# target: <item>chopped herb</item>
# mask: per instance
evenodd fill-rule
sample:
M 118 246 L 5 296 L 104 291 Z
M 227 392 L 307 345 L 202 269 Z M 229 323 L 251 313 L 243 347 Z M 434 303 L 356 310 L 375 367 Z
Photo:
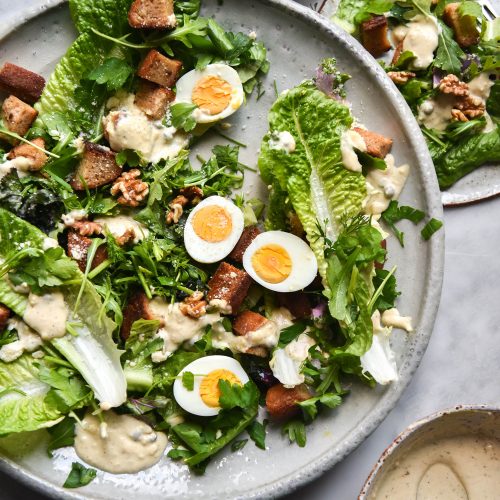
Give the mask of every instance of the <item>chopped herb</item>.
M 282 348 L 297 338 L 300 334 L 304 332 L 307 326 L 304 322 L 297 322 L 292 325 L 281 330 L 279 338 L 278 347 Z
M 421 233 L 422 236 L 425 240 L 429 240 L 433 234 L 439 230 L 443 225 L 442 221 L 440 221 L 434 218 L 430 219 L 432 220 L 429 220 L 422 230 Z
M 176 103 L 169 108 L 171 116 L 171 120 L 172 126 L 178 129 L 183 129 L 187 132 L 192 131 L 196 125 L 196 121 L 193 116 L 193 113 L 197 106 L 193 104 L 187 103 Z
M 404 219 L 409 220 L 415 224 L 421 221 L 425 217 L 425 213 L 419 210 L 409 206 L 399 206 L 397 201 L 392 200 L 386 210 L 382 214 L 382 220 L 390 227 L 402 246 L 404 246 L 404 233 L 398 230 L 395 225 L 398 222 Z
M 77 462 L 72 462 L 72 468 L 63 486 L 65 488 L 78 488 L 87 485 L 95 479 L 97 473 L 96 469 L 88 468 Z
M 247 431 L 251 439 L 254 441 L 255 445 L 261 449 L 265 450 L 266 448 L 265 444 L 266 430 L 267 420 L 262 423 L 255 421 L 247 427 Z
M 291 420 L 283 425 L 282 429 L 282 433 L 288 435 L 290 442 L 296 442 L 299 447 L 304 447 L 306 444 L 306 431 L 304 422 L 301 420 L 294 419 L 296 420 Z
M 182 377 L 182 383 L 185 388 L 189 391 L 192 391 L 194 388 L 194 374 L 188 371 L 184 371 Z
M 247 444 L 248 440 L 249 439 L 236 439 L 238 440 L 234 440 L 231 445 L 231 451 L 235 452 L 240 450 Z

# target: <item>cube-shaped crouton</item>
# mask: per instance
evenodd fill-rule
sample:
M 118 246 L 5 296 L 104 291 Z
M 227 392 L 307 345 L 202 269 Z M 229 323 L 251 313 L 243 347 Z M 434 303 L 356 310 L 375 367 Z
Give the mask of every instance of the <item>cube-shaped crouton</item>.
M 128 22 L 131 27 L 139 29 L 170 29 L 175 27 L 177 23 L 174 11 L 174 0 L 134 0 L 128 12 Z
M 361 23 L 361 37 L 363 46 L 375 57 L 379 57 L 390 49 L 391 45 L 388 39 L 388 25 L 387 18 L 383 15 L 376 15 L 370 19 Z
M 122 171 L 121 167 L 117 165 L 115 158 L 116 154 L 108 148 L 89 142 L 85 142 L 84 147 L 83 156 L 78 165 L 73 179 L 70 183 L 75 190 L 85 190 L 85 187 L 92 189 L 108 184 L 118 178 Z
M 76 230 L 69 230 L 67 237 L 67 255 L 71 258 L 76 261 L 81 271 L 85 272 L 87 264 L 88 250 L 92 243 L 92 239 L 81 235 Z M 93 269 L 102 263 L 108 256 L 107 250 L 105 245 L 100 245 L 97 249 L 91 264 L 91 269 Z
M 391 151 L 393 140 L 380 134 L 363 129 L 358 127 L 354 127 L 354 129 L 364 140 L 367 148 L 366 152 L 370 155 L 379 158 L 384 158 Z
M 149 300 L 143 291 L 136 291 L 131 295 L 123 312 L 123 321 L 121 327 L 120 334 L 122 339 L 125 340 L 130 336 L 131 328 L 134 322 L 140 319 L 146 319 L 148 320 L 155 319 L 153 314 L 149 306 Z
M 479 42 L 480 36 L 476 20 L 473 16 L 460 16 L 458 10 L 461 4 L 458 2 L 446 4 L 443 14 L 443 19 L 447 25 L 452 28 L 457 42 L 461 47 L 466 48 L 475 45 Z
M 159 120 L 164 117 L 169 104 L 175 99 L 175 93 L 170 89 L 158 85 L 145 80 L 142 80 L 139 84 L 138 90 L 135 97 L 135 103 L 146 115 L 155 120 Z
M 312 310 L 310 302 L 309 297 L 306 293 L 298 291 L 299 292 L 283 293 L 278 293 L 278 300 L 280 305 L 288 309 L 294 318 L 299 319 L 309 318 L 311 316 Z
M 268 322 L 267 318 L 262 315 L 249 310 L 245 310 L 237 315 L 233 322 L 233 330 L 236 335 L 243 336 L 251 332 L 258 330 Z
M 267 391 L 266 398 L 266 408 L 271 417 L 276 420 L 285 420 L 294 416 L 301 410 L 297 403 L 310 399 L 311 395 L 305 383 L 291 388 L 286 388 L 281 383 L 273 386 Z
M 38 114 L 38 113 L 34 108 L 12 95 L 3 101 L 1 116 L 5 126 L 8 130 L 17 134 L 23 136 L 27 133 Z M 8 142 L 14 142 L 10 138 Z
M 140 65 L 137 74 L 142 78 L 168 88 L 173 87 L 179 76 L 182 66 L 182 62 L 177 60 L 171 59 L 163 55 L 159 52 L 153 49 L 146 56 Z
M 235 267 L 225 262 L 222 262 L 211 279 L 209 280 L 208 285 L 209 291 L 206 297 L 208 301 L 216 300 L 225 301 L 231 314 L 236 314 L 247 294 L 252 281 L 250 277 L 246 272 Z
M 30 144 L 25 143 L 21 143 L 10 151 L 8 155 L 8 159 L 13 159 L 17 157 L 24 157 L 30 159 L 30 165 L 29 170 L 33 171 L 37 171 L 41 169 L 46 164 L 48 157 L 44 152 Z M 39 137 L 32 140 L 31 142 L 37 146 L 41 148 L 45 148 L 45 142 L 43 138 Z
M 229 255 L 230 259 L 238 263 L 242 263 L 244 253 L 248 247 L 252 242 L 262 231 L 256 226 L 249 226 L 244 229 L 242 234 L 238 242 L 232 251 Z
M 45 80 L 42 76 L 18 66 L 7 62 L 0 69 L 0 90 L 6 93 L 11 94 L 29 103 L 35 103 L 40 97 L 45 85 Z
M 8 319 L 9 319 L 11 314 L 11 310 L 9 308 L 2 304 L 0 304 L 0 332 L 4 330 L 7 325 Z

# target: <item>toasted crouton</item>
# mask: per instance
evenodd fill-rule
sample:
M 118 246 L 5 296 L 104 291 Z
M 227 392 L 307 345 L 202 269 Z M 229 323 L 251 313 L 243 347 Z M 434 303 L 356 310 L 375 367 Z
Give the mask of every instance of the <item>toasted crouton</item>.
M 471 16 L 460 16 L 458 10 L 460 6 L 459 2 L 455 3 L 450 3 L 446 5 L 443 14 L 443 19 L 447 25 L 452 28 L 457 42 L 463 49 L 479 43 L 480 35 L 475 18 Z
M 155 84 L 145 80 L 141 80 L 138 90 L 136 94 L 134 103 L 147 115 L 151 118 L 157 120 L 161 119 L 165 114 L 168 106 L 175 98 L 175 94 L 172 90 Z
M 366 152 L 370 155 L 379 158 L 384 158 L 391 151 L 393 140 L 380 134 L 363 129 L 358 127 L 354 127 L 354 130 L 362 137 L 365 142 L 367 148 Z
M 262 315 L 249 310 L 245 310 L 237 315 L 233 322 L 233 330 L 236 335 L 243 336 L 251 332 L 258 330 L 268 322 L 267 318 Z
M 5 126 L 8 130 L 17 134 L 23 136 L 27 133 L 38 114 L 38 113 L 34 108 L 12 95 L 3 102 L 1 116 Z M 15 142 L 9 139 L 8 138 L 9 142 Z
M 40 97 L 45 85 L 45 80 L 42 76 L 11 63 L 7 62 L 0 69 L 0 90 L 6 93 L 14 95 L 20 99 L 29 103 L 35 103 Z
M 388 25 L 387 18 L 382 15 L 376 15 L 370 19 L 361 23 L 361 37 L 363 46 L 375 57 L 379 57 L 390 49 L 391 45 L 388 39 Z
M 273 386 L 267 391 L 266 398 L 266 407 L 268 412 L 273 419 L 280 420 L 285 420 L 294 416 L 299 412 L 300 408 L 297 403 L 310 399 L 311 395 L 306 385 L 302 384 L 292 388 L 286 388 L 281 383 Z
M 309 297 L 306 293 L 298 291 L 300 292 L 282 293 L 278 293 L 278 300 L 280 305 L 288 309 L 291 313 L 294 318 L 298 319 L 309 318 L 311 315 L 312 310 L 310 302 Z
M 69 230 L 67 237 L 67 255 L 71 258 L 76 261 L 81 271 L 85 272 L 87 264 L 88 250 L 92 243 L 92 239 L 81 235 L 77 230 Z M 97 249 L 91 264 L 91 269 L 93 269 L 102 263 L 108 256 L 107 250 L 104 245 L 100 245 Z
M 32 145 L 26 143 L 22 143 L 15 147 L 10 151 L 8 155 L 8 159 L 13 159 L 17 157 L 24 157 L 30 159 L 30 165 L 29 170 L 33 171 L 37 171 L 41 169 L 46 163 L 48 158 L 46 154 Z M 44 139 L 39 137 L 32 140 L 31 142 L 37 146 L 41 148 L 45 148 L 45 143 Z
M 169 88 L 173 87 L 179 76 L 182 66 L 182 62 L 177 60 L 171 59 L 163 55 L 159 52 L 153 49 L 146 56 L 140 65 L 137 74 L 144 79 Z
M 83 190 L 87 187 L 93 189 L 110 183 L 120 176 L 122 169 L 117 164 L 115 160 L 115 153 L 108 148 L 89 142 L 85 142 L 83 156 L 77 168 L 73 179 L 70 183 L 75 190 Z
M 225 262 L 222 262 L 211 279 L 209 280 L 208 285 L 209 291 L 206 298 L 209 302 L 213 300 L 225 301 L 229 314 L 236 314 L 247 294 L 252 281 L 250 277 L 246 272 L 235 267 Z
M 140 319 L 145 319 L 150 320 L 155 318 L 150 308 L 148 299 L 144 292 L 138 291 L 131 295 L 123 312 L 123 321 L 121 327 L 120 334 L 122 339 L 125 340 L 129 337 L 133 323 Z
M 170 29 L 175 27 L 177 23 L 174 11 L 174 0 L 134 0 L 128 12 L 128 22 L 131 27 L 139 29 Z
M 9 308 L 2 304 L 0 304 L 0 332 L 4 330 L 7 325 L 8 319 L 9 319 L 11 314 L 11 310 Z
M 242 262 L 244 253 L 248 247 L 252 242 L 262 231 L 256 226 L 249 226 L 244 229 L 242 234 L 239 240 L 234 248 L 229 255 L 230 259 L 238 263 Z

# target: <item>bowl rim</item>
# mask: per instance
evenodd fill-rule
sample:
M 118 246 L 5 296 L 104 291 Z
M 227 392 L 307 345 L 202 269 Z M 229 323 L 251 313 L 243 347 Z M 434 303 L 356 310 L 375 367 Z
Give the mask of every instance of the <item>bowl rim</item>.
M 371 489 L 381 471 L 384 467 L 386 462 L 410 436 L 415 435 L 430 424 L 448 415 L 464 413 L 500 413 L 500 406 L 488 404 L 461 404 L 453 407 L 446 408 L 435 412 L 419 419 L 412 423 L 398 435 L 386 449 L 381 454 L 371 471 L 364 484 L 358 497 L 358 500 L 368 500 L 368 496 L 371 492 Z
M 428 250 L 428 271 L 423 288 L 425 292 L 420 303 L 420 319 L 418 333 L 412 341 L 413 355 L 404 361 L 399 368 L 400 380 L 388 387 L 369 413 L 365 415 L 356 428 L 347 433 L 340 445 L 329 450 L 312 461 L 304 468 L 289 473 L 270 483 L 265 483 L 248 492 L 232 497 L 240 499 L 266 499 L 287 494 L 312 481 L 339 462 L 360 445 L 380 424 L 394 407 L 411 380 L 423 357 L 433 330 L 441 296 L 444 268 L 444 227 L 426 243 Z M 440 192 L 434 167 L 424 138 L 416 121 L 405 100 L 385 72 L 359 42 L 320 14 L 292 0 L 256 0 L 262 3 L 294 17 L 317 29 L 322 35 L 330 39 L 350 53 L 354 61 L 371 74 L 373 79 L 384 86 L 384 92 L 389 102 L 397 112 L 401 127 L 408 139 L 408 148 L 412 149 L 417 160 L 414 168 L 418 169 L 421 180 L 420 185 L 422 189 L 428 215 L 443 220 L 443 211 Z M 47 482 L 36 475 L 26 470 L 10 459 L 0 458 L 0 469 L 25 484 L 54 498 L 83 500 L 92 496 L 74 493 Z M 43 5 L 23 10 L 22 16 L 12 20 L 0 29 L 0 42 L 24 24 L 41 14 L 66 2 L 68 0 L 44 0 Z

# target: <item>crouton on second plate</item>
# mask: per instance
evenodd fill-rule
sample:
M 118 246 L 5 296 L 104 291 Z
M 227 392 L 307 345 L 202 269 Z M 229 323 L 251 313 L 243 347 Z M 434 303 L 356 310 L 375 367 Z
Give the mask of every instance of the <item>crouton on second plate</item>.
M 182 62 L 177 60 L 171 59 L 163 55 L 156 50 L 152 49 L 148 53 L 140 65 L 137 74 L 142 78 L 169 88 L 173 87 L 179 76 L 182 66 Z
M 174 0 L 134 0 L 128 12 L 128 22 L 131 27 L 139 29 L 170 29 L 175 27 L 177 23 L 174 11 Z
M 75 230 L 69 230 L 67 237 L 67 255 L 71 258 L 76 261 L 81 271 L 85 272 L 87 264 L 88 250 L 92 243 L 92 239 L 82 235 Z M 108 256 L 107 250 L 105 245 L 100 245 L 97 249 L 90 268 L 93 269 L 102 263 Z
M 242 263 L 243 259 L 243 255 L 246 250 L 252 242 L 261 232 L 261 231 L 257 226 L 253 225 L 245 228 L 241 236 L 236 245 L 229 255 L 230 259 L 238 263 Z
M 354 127 L 354 130 L 362 137 L 365 142 L 367 149 L 366 151 L 368 154 L 378 158 L 385 158 L 392 148 L 393 140 L 380 134 L 357 127 Z
M 251 332 L 258 330 L 268 322 L 268 319 L 262 315 L 249 310 L 245 310 L 237 315 L 233 322 L 233 330 L 236 335 L 243 336 Z
M 24 157 L 30 159 L 30 165 L 29 170 L 33 171 L 37 171 L 41 169 L 46 163 L 48 158 L 46 154 L 42 151 L 31 144 L 23 143 L 15 147 L 10 151 L 8 155 L 8 159 L 13 159 L 17 157 Z M 32 140 L 31 142 L 37 146 L 41 148 L 45 148 L 45 142 L 43 138 L 39 137 Z
M 452 28 L 457 42 L 461 47 L 466 48 L 478 43 L 480 39 L 480 35 L 475 18 L 471 16 L 460 16 L 459 12 L 460 2 L 456 2 L 454 3 L 450 3 L 445 6 L 443 14 L 443 19 L 447 25 Z
M 23 68 L 9 62 L 6 62 L 0 69 L 0 90 L 6 93 L 11 94 L 29 103 L 35 103 L 40 97 L 45 85 L 45 80 L 42 76 Z
M 131 295 L 123 312 L 123 321 L 121 327 L 120 334 L 122 339 L 125 340 L 129 337 L 133 323 L 140 319 L 146 319 L 148 320 L 155 319 L 153 314 L 150 309 L 149 304 L 149 300 L 143 291 L 136 291 Z
M 75 190 L 85 190 L 85 187 L 92 189 L 108 184 L 118 178 L 121 173 L 122 169 L 116 162 L 115 157 L 117 155 L 108 148 L 89 142 L 85 142 L 83 156 L 74 174 L 74 178 L 70 183 Z
M 38 112 L 32 107 L 13 95 L 10 95 L 3 103 L 1 116 L 7 129 L 23 137 L 27 133 L 38 114 Z M 15 141 L 4 136 L 7 141 L 14 143 Z
M 172 90 L 143 79 L 139 84 L 134 103 L 148 116 L 153 119 L 158 120 L 164 117 L 169 104 L 175 99 L 175 94 Z
M 271 417 L 276 420 L 286 420 L 296 415 L 301 408 L 297 404 L 312 397 L 305 383 L 291 388 L 286 388 L 281 383 L 271 387 L 267 392 L 266 397 L 266 408 Z

